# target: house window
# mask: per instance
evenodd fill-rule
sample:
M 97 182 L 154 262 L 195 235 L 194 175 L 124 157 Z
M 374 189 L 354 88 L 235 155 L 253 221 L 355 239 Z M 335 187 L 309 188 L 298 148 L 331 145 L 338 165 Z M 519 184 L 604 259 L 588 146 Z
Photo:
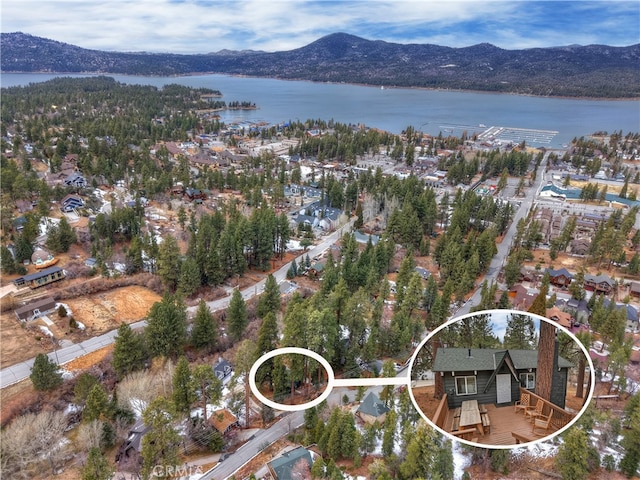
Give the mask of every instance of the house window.
M 476 382 L 476 376 L 461 376 L 455 378 L 456 392 L 457 395 L 473 395 L 477 393 Z
M 520 376 L 520 383 L 522 387 L 531 390 L 535 388 L 535 373 L 521 373 Z

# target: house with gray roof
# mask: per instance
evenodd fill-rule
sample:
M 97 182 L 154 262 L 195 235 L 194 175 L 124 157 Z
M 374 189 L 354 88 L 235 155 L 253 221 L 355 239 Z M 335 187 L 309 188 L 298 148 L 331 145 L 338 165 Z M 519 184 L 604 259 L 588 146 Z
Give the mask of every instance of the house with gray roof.
M 313 464 L 310 451 L 300 446 L 299 447 L 284 453 L 279 457 L 266 464 L 272 477 L 276 480 L 293 480 L 298 477 L 294 475 L 295 472 L 294 467 L 300 462 L 306 462 L 310 470 Z
M 587 290 L 593 291 L 596 293 L 602 293 L 607 294 L 611 292 L 614 286 L 614 282 L 609 276 L 605 274 L 598 275 L 584 274 L 584 288 Z
M 573 275 L 565 268 L 555 269 L 548 268 L 546 271 L 549 273 L 550 283 L 554 285 L 562 287 L 566 287 L 570 284 L 573 279 Z
M 358 417 L 368 424 L 374 424 L 376 421 L 381 424 L 384 422 L 387 413 L 390 409 L 383 403 L 375 393 L 370 392 L 364 399 L 356 411 L 356 416 Z
M 438 348 L 432 371 L 441 376 L 450 409 L 460 407 L 463 401 L 476 399 L 479 404 L 509 405 L 520 399 L 520 386 L 535 393 L 538 350 L 455 348 Z M 569 367 L 574 366 L 567 360 L 558 356 L 555 364 L 552 388 L 551 402 L 564 409 Z

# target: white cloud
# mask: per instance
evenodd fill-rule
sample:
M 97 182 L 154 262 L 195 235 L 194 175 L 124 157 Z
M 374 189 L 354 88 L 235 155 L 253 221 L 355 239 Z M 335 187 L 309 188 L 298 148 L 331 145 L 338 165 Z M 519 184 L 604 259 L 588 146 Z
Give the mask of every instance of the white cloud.
M 488 41 L 504 48 L 522 48 L 583 43 L 637 44 L 637 20 L 639 15 L 636 2 L 605 2 L 442 1 L 438 2 L 382 0 L 369 1 L 347 0 L 343 1 L 259 0 L 234 1 L 190 0 L 3 0 L 1 25 L 3 32 L 19 31 L 92 49 L 186 53 L 204 53 L 227 49 L 287 50 L 303 46 L 329 33 L 341 31 L 368 38 L 405 43 L 432 43 L 450 46 L 465 46 Z M 568 19 L 552 13 L 557 6 L 573 13 Z M 621 23 L 620 18 L 628 18 L 626 29 Z M 613 24 L 617 28 L 603 28 Z

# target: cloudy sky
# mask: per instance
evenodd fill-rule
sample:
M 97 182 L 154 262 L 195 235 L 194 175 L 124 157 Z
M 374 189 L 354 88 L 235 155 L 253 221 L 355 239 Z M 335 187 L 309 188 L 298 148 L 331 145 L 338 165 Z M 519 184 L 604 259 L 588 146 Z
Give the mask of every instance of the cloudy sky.
M 336 32 L 346 32 L 369 39 L 405 43 L 428 43 L 456 47 L 486 42 L 508 49 L 514 49 L 575 44 L 603 44 L 622 46 L 640 43 L 640 1 L 540 1 L 518 0 L 501 1 L 349 0 L 340 1 L 322 0 L 233 0 L 1 0 L 1 31 L 5 33 L 19 31 L 91 49 L 183 53 L 206 53 L 224 49 L 278 51 L 301 47 L 325 35 Z

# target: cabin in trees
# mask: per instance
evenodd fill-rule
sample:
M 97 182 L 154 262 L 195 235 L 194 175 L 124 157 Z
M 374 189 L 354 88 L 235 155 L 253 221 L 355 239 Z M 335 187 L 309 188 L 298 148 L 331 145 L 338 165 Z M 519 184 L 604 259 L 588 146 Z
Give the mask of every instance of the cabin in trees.
M 142 449 L 142 440 L 144 436 L 151 428 L 145 425 L 142 419 L 138 419 L 132 427 L 126 440 L 122 445 L 116 455 L 116 462 L 120 471 L 138 471 L 142 463 L 142 459 L 141 455 Z
M 311 452 L 303 447 L 300 446 L 292 450 L 285 452 L 279 457 L 266 464 L 272 477 L 276 480 L 288 480 L 297 477 L 294 475 L 296 465 L 301 462 L 306 462 L 310 470 L 313 464 Z
M 436 375 L 441 375 L 448 402 L 449 409 L 460 407 L 463 401 L 476 399 L 481 404 L 509 405 L 520 399 L 520 386 L 535 393 L 538 351 L 536 350 L 457 348 L 438 348 L 432 369 Z M 561 357 L 556 358 L 552 385 L 551 402 L 564 409 L 567 384 L 568 370 L 573 364 Z
M 390 409 L 383 403 L 375 393 L 369 392 L 356 411 L 356 416 L 368 424 L 374 424 L 376 421 L 381 424 L 384 422 L 387 413 Z
M 33 289 L 61 280 L 65 278 L 65 273 L 63 269 L 59 267 L 51 267 L 18 278 L 13 281 L 14 285 L 19 288 L 27 287 Z
M 213 367 L 214 373 L 219 380 L 224 383 L 230 379 L 233 373 L 233 369 L 231 365 L 227 360 L 223 359 L 219 359 L 218 363 Z

